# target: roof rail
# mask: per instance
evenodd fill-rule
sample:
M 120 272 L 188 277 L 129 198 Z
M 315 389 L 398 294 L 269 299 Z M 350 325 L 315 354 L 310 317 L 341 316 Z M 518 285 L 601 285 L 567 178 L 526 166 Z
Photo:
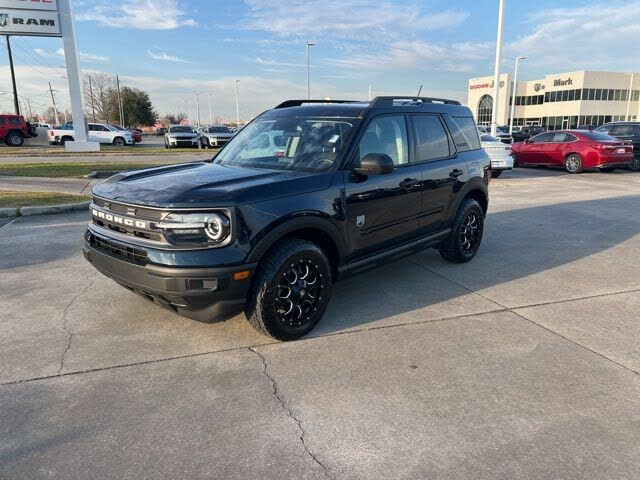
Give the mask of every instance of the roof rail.
M 328 103 L 326 104 L 335 103 L 359 103 L 358 101 L 352 100 L 335 100 L 313 99 L 309 99 L 305 100 L 287 100 L 283 102 L 275 107 L 276 109 L 300 106 L 304 104 L 319 104 Z
M 419 104 L 426 103 L 438 103 L 454 105 L 461 105 L 459 101 L 440 98 L 407 96 L 378 96 L 371 101 L 370 108 L 374 107 L 393 106 L 395 100 L 407 100 L 411 101 L 404 104 L 411 103 Z

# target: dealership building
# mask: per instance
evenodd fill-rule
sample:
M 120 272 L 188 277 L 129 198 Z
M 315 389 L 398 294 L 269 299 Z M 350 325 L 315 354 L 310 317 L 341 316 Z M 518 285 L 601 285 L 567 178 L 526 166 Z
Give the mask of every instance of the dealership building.
M 570 72 L 548 75 L 544 79 L 517 82 L 514 115 L 514 125 L 542 125 L 550 129 L 564 129 L 587 125 L 600 125 L 612 121 L 637 120 L 640 113 L 640 74 L 613 72 L 587 71 Z M 473 112 L 479 125 L 490 125 L 492 120 L 494 76 L 469 79 L 468 94 L 468 106 Z M 501 74 L 500 79 L 501 86 L 498 100 L 497 125 L 509 125 L 513 88 L 513 80 L 511 74 Z

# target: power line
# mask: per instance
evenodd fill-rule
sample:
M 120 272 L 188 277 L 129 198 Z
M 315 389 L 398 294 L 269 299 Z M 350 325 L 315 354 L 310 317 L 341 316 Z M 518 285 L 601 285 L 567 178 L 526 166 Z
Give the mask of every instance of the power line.
M 45 67 L 60 71 L 58 73 L 63 72 L 59 75 L 66 79 L 66 76 L 62 75 L 66 73 L 65 69 L 59 66 L 56 66 L 52 64 L 44 57 L 34 52 L 37 50 L 30 45 L 24 38 L 18 37 L 21 41 L 25 43 L 26 48 L 22 46 L 18 42 L 17 46 L 31 58 L 35 60 Z

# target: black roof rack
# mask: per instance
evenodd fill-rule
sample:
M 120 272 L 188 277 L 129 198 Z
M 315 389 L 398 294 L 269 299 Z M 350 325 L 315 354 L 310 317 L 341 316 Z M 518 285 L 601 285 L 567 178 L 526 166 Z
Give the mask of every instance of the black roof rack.
M 313 99 L 308 99 L 306 100 L 287 100 L 283 102 L 275 107 L 276 109 L 300 106 L 304 104 L 316 104 L 347 103 L 361 103 L 353 100 L 335 100 Z
M 461 105 L 459 101 L 440 98 L 426 97 L 402 96 L 378 96 L 371 101 L 370 108 L 388 106 L 393 106 L 395 100 L 409 100 L 404 104 L 410 104 L 435 103 L 439 103 L 453 105 Z

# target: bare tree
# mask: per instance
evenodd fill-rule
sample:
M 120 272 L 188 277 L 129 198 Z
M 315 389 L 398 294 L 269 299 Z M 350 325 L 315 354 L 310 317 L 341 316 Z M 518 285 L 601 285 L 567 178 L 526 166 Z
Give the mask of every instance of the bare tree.
M 110 118 L 110 114 L 113 110 L 113 101 L 117 102 L 115 78 L 111 75 L 103 72 L 92 72 L 94 73 L 84 75 L 83 87 L 87 118 L 93 119 L 93 113 L 95 110 L 96 120 L 102 121 L 106 123 L 118 120 L 115 118 Z M 91 82 L 88 81 L 90 76 Z

